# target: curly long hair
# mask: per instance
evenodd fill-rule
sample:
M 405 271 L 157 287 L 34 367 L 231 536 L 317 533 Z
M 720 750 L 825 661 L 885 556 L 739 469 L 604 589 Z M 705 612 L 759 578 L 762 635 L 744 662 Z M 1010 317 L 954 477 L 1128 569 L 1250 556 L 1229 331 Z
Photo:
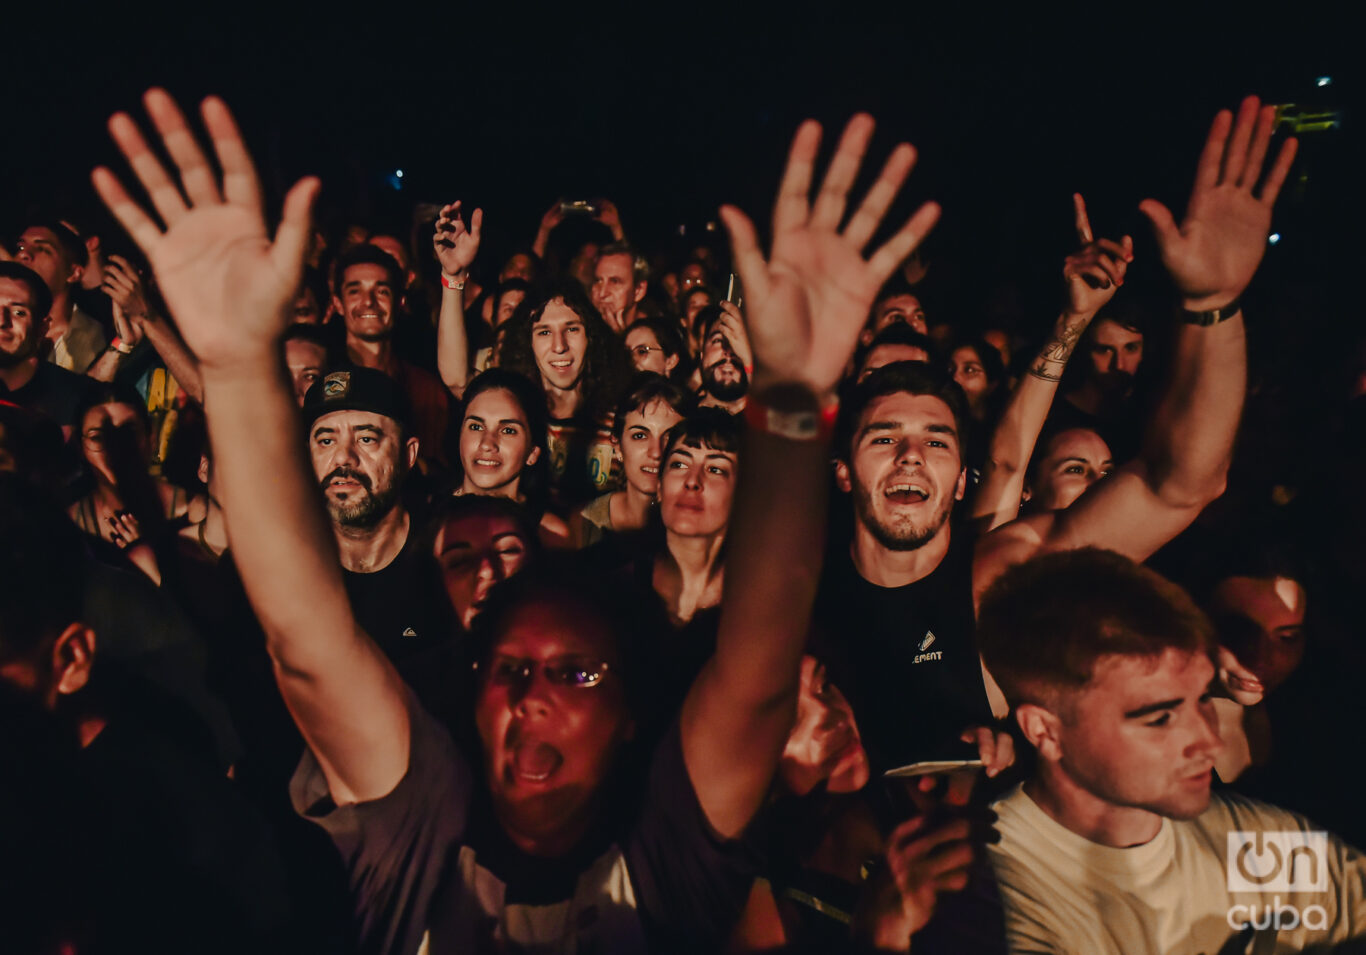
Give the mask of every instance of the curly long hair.
M 576 314 L 583 323 L 587 339 L 587 345 L 581 378 L 583 402 L 577 416 L 600 420 L 608 418 L 628 378 L 630 364 L 622 339 L 607 325 L 578 284 L 572 281 L 558 281 L 535 287 L 508 321 L 500 353 L 500 366 L 520 373 L 535 382 L 543 380 L 532 349 L 532 329 L 549 304 L 558 300 Z

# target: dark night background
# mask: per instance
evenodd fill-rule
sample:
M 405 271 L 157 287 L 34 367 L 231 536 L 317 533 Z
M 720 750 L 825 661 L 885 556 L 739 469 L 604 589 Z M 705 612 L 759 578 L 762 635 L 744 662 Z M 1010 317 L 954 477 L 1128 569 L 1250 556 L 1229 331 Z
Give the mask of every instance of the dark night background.
M 823 120 L 829 142 L 852 110 L 865 109 L 877 116 L 876 161 L 900 138 L 916 143 L 922 159 L 899 210 L 932 195 L 946 213 L 930 247 L 938 303 L 969 319 L 1000 312 L 1031 331 L 1052 319 L 1061 259 L 1072 243 L 1070 191 L 1087 195 L 1098 235 L 1132 232 L 1139 241 L 1135 279 L 1161 287 L 1137 201 L 1152 194 L 1180 211 L 1208 120 L 1252 91 L 1269 101 L 1342 109 L 1343 129 L 1308 135 L 1277 212 L 1282 241 L 1269 255 L 1260 284 L 1316 286 L 1321 294 L 1356 273 L 1361 255 L 1361 136 L 1352 107 L 1360 94 L 1360 35 L 1344 13 L 1297 3 L 1253 22 L 1251 8 L 1092 6 L 1072 14 L 962 6 L 949 13 L 920 4 L 724 8 L 705 5 L 545 8 L 532 5 L 408 7 L 393 3 L 303 10 L 219 6 L 152 13 L 126 8 L 3 15 L 11 120 L 0 171 L 0 216 L 9 230 L 35 202 L 91 207 L 90 166 L 116 160 L 102 123 L 115 108 L 137 108 L 140 90 L 161 83 L 185 103 L 218 92 L 234 107 L 272 193 L 306 172 L 323 176 L 325 213 L 384 222 L 420 201 L 464 200 L 487 210 L 485 267 L 513 245 L 530 241 L 542 212 L 557 198 L 610 197 L 619 205 L 628 233 L 650 251 L 668 247 L 683 222 L 694 232 L 727 200 L 765 222 L 788 140 L 803 116 Z M 399 167 L 405 174 L 397 193 L 385 178 Z

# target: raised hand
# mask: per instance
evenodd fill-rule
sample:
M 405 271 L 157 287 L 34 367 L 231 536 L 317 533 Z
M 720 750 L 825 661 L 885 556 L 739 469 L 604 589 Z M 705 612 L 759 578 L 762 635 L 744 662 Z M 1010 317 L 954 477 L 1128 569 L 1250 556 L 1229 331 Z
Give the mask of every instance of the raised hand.
M 111 299 L 111 309 L 115 332 L 120 341 L 127 345 L 137 345 L 144 336 L 143 322 L 149 319 L 149 311 L 142 278 L 127 260 L 121 256 L 111 255 L 105 265 L 101 288 Z
M 166 302 L 188 344 L 205 369 L 260 365 L 262 353 L 272 349 L 289 321 L 288 309 L 301 276 L 303 260 L 311 236 L 310 209 L 320 187 L 317 178 L 298 181 L 285 198 L 282 219 L 273 242 L 267 237 L 257 176 L 231 113 L 222 101 L 211 96 L 202 103 L 201 113 L 223 173 L 221 185 L 175 103 L 164 90 L 150 89 L 143 99 L 149 114 L 179 174 L 179 185 L 170 177 L 128 114 L 118 113 L 109 120 L 109 131 L 148 194 L 165 229 L 133 200 L 110 169 L 99 167 L 91 178 L 102 200 L 138 244 L 152 266 Z
M 557 199 L 542 217 L 539 230 L 542 235 L 547 235 L 561 224 L 565 216 L 562 199 Z
M 460 215 L 461 202 L 457 202 L 442 207 L 438 216 L 433 242 L 435 254 L 445 276 L 454 277 L 467 273 L 478 252 L 481 240 L 483 214 L 481 208 L 473 211 L 468 228 Z
M 1131 237 L 1125 234 L 1118 243 L 1109 239 L 1094 240 L 1084 199 L 1079 192 L 1073 195 L 1076 229 L 1081 248 L 1066 258 L 1064 270 L 1068 299 L 1068 314 L 1091 316 L 1108 303 L 1124 280 L 1128 265 L 1133 259 L 1133 245 Z
M 907 951 L 912 936 L 929 922 L 935 911 L 940 893 L 960 891 L 966 886 L 974 856 L 971 821 L 966 818 L 951 818 L 937 823 L 932 815 L 920 814 L 902 823 L 890 832 L 880 866 L 866 884 L 851 927 L 857 940 L 876 950 Z
M 872 117 L 860 113 L 849 122 L 813 206 L 808 199 L 821 132 L 820 124 L 807 120 L 795 135 L 773 213 L 773 248 L 767 262 L 759 248 L 754 224 L 736 207 L 724 206 L 720 214 L 730 234 L 734 259 L 747 293 L 749 338 L 754 352 L 756 389 L 778 382 L 800 383 L 822 397 L 831 395 L 852 352 L 878 289 L 933 228 L 941 210 L 934 202 L 923 204 L 907 223 L 868 259 L 863 254 L 915 161 L 915 149 L 904 142 L 891 153 L 880 175 L 842 232 L 839 227 L 846 210 L 847 194 L 856 177 L 874 127 Z
M 616 240 L 620 241 L 624 236 L 618 209 L 612 201 L 605 199 L 595 201 L 595 211 L 592 218 L 608 227 Z
M 1152 221 L 1163 263 L 1175 283 L 1187 309 L 1201 311 L 1224 307 L 1240 296 L 1250 282 L 1265 251 L 1274 203 L 1296 153 L 1297 139 L 1286 139 L 1265 177 L 1259 195 L 1253 192 L 1262 175 L 1276 114 L 1273 106 L 1260 107 L 1257 97 L 1247 97 L 1240 106 L 1236 120 L 1227 109 L 1216 114 L 1198 164 L 1194 186 L 1183 221 L 1178 225 L 1170 211 L 1157 200 L 1145 199 L 1138 208 Z
M 715 323 L 714 330 L 719 330 L 725 337 L 741 365 L 748 371 L 753 367 L 753 356 L 741 311 L 734 303 L 723 300 L 718 304 L 723 314 Z

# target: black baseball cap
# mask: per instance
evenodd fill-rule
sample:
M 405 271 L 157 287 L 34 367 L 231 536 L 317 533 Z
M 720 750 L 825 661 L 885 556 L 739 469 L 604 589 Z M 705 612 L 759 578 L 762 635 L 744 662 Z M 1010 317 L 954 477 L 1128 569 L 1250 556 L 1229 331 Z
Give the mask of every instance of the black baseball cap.
M 394 419 L 407 433 L 410 420 L 410 407 L 405 393 L 393 378 L 378 370 L 355 366 L 333 371 L 312 385 L 305 395 L 303 410 L 305 423 L 310 426 L 320 417 L 338 411 L 365 411 Z

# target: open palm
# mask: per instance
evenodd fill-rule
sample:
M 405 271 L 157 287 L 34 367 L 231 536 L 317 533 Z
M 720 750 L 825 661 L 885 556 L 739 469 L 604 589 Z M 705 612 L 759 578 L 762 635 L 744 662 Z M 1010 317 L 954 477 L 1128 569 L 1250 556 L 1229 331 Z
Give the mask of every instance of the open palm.
M 1241 105 L 1236 119 L 1226 110 L 1216 115 L 1198 165 L 1196 179 L 1184 220 L 1178 225 L 1168 208 L 1149 198 L 1139 208 L 1152 222 L 1164 264 L 1189 308 L 1202 310 L 1223 307 L 1239 296 L 1250 282 L 1265 251 L 1274 203 L 1296 153 L 1297 140 L 1286 139 L 1263 183 L 1260 196 L 1253 191 L 1263 176 L 1263 167 L 1274 126 L 1275 110 L 1273 106 L 1261 107 L 1256 97 L 1248 97 Z
M 203 364 L 223 366 L 239 361 L 259 363 L 263 348 L 271 348 L 288 321 L 288 308 L 300 279 L 310 227 L 309 210 L 319 188 L 317 179 L 302 179 L 286 197 L 281 224 L 273 244 L 266 233 L 258 179 L 227 105 L 212 97 L 204 101 L 201 112 L 223 171 L 222 188 L 175 102 L 162 90 L 152 89 L 145 95 L 145 105 L 178 172 L 183 194 L 146 143 L 133 120 L 121 112 L 110 119 L 109 130 L 166 225 L 165 231 L 131 197 L 109 169 L 97 168 L 91 178 L 101 198 L 147 256 L 167 304 L 189 346 Z
M 866 260 L 863 253 L 913 165 L 916 151 L 906 143 L 893 150 L 878 179 L 841 233 L 839 227 L 846 209 L 847 195 L 857 175 L 873 129 L 872 117 L 860 114 L 849 122 L 813 206 L 808 199 L 822 129 L 813 120 L 802 125 L 794 139 L 774 210 L 772 255 L 765 262 L 752 221 L 738 209 L 727 206 L 720 212 L 730 234 L 735 261 L 749 299 L 748 330 L 754 354 L 756 388 L 775 382 L 800 383 L 820 395 L 830 394 L 838 382 L 879 288 L 933 227 L 940 212 L 935 203 L 924 204 L 898 232 Z
M 481 209 L 475 209 L 468 228 L 460 215 L 461 202 L 456 202 L 442 207 L 437 220 L 434 235 L 434 251 L 443 273 L 449 276 L 456 276 L 468 271 L 477 254 L 481 240 L 483 214 Z

